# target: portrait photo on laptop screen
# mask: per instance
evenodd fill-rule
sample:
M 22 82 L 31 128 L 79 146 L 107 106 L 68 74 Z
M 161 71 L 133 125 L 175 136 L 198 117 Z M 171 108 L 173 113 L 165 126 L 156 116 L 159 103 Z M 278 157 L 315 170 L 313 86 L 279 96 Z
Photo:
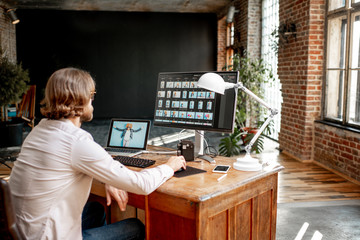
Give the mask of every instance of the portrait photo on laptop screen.
M 147 135 L 148 123 L 146 122 L 128 121 L 120 120 L 118 121 L 114 121 L 111 128 L 111 135 L 109 141 L 109 146 L 114 147 L 119 147 L 140 148 L 145 148 L 146 141 Z

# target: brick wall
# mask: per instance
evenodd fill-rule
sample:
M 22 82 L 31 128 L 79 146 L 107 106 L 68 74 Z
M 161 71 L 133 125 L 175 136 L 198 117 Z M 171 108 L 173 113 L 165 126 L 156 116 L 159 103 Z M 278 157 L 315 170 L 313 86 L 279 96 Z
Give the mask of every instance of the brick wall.
M 3 51 L 11 61 L 16 61 L 16 32 L 15 25 L 12 24 L 6 15 L 4 15 L 4 9 L 0 7 L 0 41 L 1 47 Z
M 295 23 L 297 32 L 295 36 L 289 36 L 287 41 L 279 45 L 278 58 L 278 73 L 282 86 L 283 99 L 282 110 L 281 129 L 279 135 L 280 148 L 286 152 L 296 157 L 301 160 L 312 160 L 313 146 L 313 138 L 314 120 L 320 119 L 321 99 L 322 74 L 324 47 L 324 32 L 325 0 L 280 0 L 280 4 L 279 15 L 280 25 L 284 23 Z
M 260 58 L 261 56 L 261 12 L 262 0 L 250 0 L 246 1 L 242 0 L 235 0 L 233 4 L 238 12 L 234 16 L 233 23 L 234 21 L 234 49 L 236 53 L 242 53 L 246 51 L 249 57 Z M 218 71 L 225 65 L 224 58 L 226 62 L 226 16 L 218 21 Z
M 239 11 L 239 12 L 234 15 L 234 48 L 236 52 L 241 53 L 248 48 L 248 1 L 235 0 L 234 3 L 235 9 Z
M 360 183 L 360 159 L 359 155 L 360 145 L 360 134 L 355 132 L 335 127 L 328 126 L 320 122 L 315 123 L 314 132 L 314 150 L 313 160 L 319 163 L 323 166 L 331 170 L 335 170 L 336 172 L 341 174 L 345 177 L 349 177 L 351 181 L 353 179 Z M 310 60 L 314 62 L 315 65 L 323 60 L 322 56 L 323 48 L 319 45 L 322 39 L 319 35 L 318 39 L 314 37 L 310 39 L 317 47 L 312 47 L 310 50 Z M 312 17 L 313 23 L 310 27 L 310 31 L 316 33 L 321 32 L 324 27 L 319 24 L 323 21 L 322 10 L 314 6 L 310 11 L 311 12 L 320 17 L 318 18 Z M 314 68 L 314 72 L 318 71 Z
M 227 59 L 226 58 L 226 40 L 227 29 L 226 16 L 225 16 L 219 20 L 218 21 L 218 25 L 217 44 L 217 71 L 221 71 L 222 69 L 226 64 Z
M 235 30 L 234 39 L 234 47 L 237 53 L 241 53 L 245 50 L 249 57 L 259 58 L 261 55 L 261 26 L 262 28 L 261 19 L 261 12 L 262 0 L 250 0 L 246 1 L 240 0 L 236 0 L 234 3 L 235 9 L 240 11 L 234 15 L 234 26 Z
M 336 171 L 355 180 L 360 182 L 360 157 L 359 153 L 360 149 L 360 134 L 330 126 L 325 125 L 321 123 L 315 123 L 314 160 L 318 162 L 322 165 L 328 168 Z

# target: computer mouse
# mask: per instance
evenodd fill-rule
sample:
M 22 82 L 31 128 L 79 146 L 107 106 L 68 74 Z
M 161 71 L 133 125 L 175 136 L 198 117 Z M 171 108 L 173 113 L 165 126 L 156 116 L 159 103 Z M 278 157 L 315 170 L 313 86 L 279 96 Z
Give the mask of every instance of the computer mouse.
M 212 157 L 205 155 L 199 155 L 198 158 L 208 161 L 210 164 L 216 164 L 215 158 L 214 160 Z
M 174 173 L 176 173 L 181 172 L 186 170 L 182 167 L 183 168 L 181 168 Z

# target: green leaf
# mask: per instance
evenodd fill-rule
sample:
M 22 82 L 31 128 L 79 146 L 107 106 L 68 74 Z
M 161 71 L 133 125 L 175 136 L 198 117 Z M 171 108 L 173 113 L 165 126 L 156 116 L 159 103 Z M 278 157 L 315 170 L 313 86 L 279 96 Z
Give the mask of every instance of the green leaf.
M 220 140 L 219 149 L 220 156 L 221 155 L 228 157 L 240 154 L 242 149 L 241 146 L 242 142 L 241 137 L 241 132 L 237 129 L 235 129 L 233 133 L 226 137 Z

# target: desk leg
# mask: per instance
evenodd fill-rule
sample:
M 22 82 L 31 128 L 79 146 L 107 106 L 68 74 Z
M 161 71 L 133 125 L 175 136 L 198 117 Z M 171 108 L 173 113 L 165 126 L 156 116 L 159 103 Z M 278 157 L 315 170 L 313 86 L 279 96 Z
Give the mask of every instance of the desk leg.
M 198 204 L 185 199 L 157 192 L 152 192 L 146 199 L 145 209 L 146 209 L 146 231 L 147 240 L 158 239 L 169 239 L 173 240 L 196 239 L 196 218 L 195 214 Z
M 149 203 L 149 199 L 147 194 L 145 197 L 145 235 L 147 240 L 150 239 L 150 218 Z

